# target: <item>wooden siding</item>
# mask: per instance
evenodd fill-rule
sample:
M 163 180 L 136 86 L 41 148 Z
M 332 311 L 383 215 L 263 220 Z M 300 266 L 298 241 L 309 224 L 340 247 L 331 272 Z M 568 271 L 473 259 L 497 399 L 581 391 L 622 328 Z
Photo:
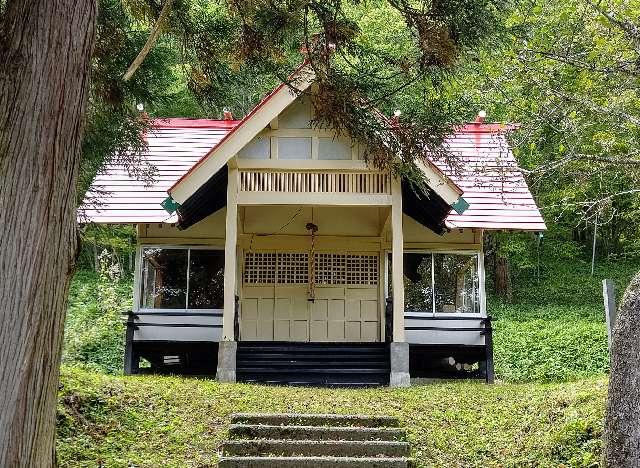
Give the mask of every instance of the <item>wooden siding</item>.
M 390 178 L 388 174 L 368 171 L 364 172 L 294 171 L 245 170 L 240 170 L 240 190 L 247 192 L 275 192 L 298 193 L 343 193 L 390 194 Z
M 411 344 L 465 345 L 482 346 L 486 344 L 486 335 L 483 317 L 467 317 L 463 316 L 451 317 L 444 317 L 440 314 L 433 315 L 429 312 L 405 312 L 404 320 L 406 340 Z
M 137 318 L 133 321 L 136 327 L 133 337 L 133 341 L 187 341 L 216 342 L 220 341 L 222 329 L 222 310 L 207 311 L 194 310 L 190 312 L 148 311 L 133 312 Z

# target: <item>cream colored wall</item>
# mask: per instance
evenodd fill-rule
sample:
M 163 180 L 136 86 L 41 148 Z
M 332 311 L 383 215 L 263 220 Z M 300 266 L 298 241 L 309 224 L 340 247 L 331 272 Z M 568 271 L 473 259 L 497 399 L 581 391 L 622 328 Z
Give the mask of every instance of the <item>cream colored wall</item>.
M 384 305 L 387 267 L 387 254 L 391 250 L 390 219 L 390 207 L 309 207 L 287 206 L 265 206 L 261 207 L 239 207 L 238 218 L 237 283 L 237 292 L 242 300 L 251 298 L 245 296 L 242 284 L 242 268 L 245 251 L 281 251 L 286 252 L 309 251 L 311 244 L 306 224 L 312 222 L 319 226 L 314 248 L 319 252 L 335 252 L 361 254 L 376 253 L 380 259 L 380 269 L 376 303 L 378 312 L 378 320 L 371 320 L 364 325 L 377 325 L 377 334 L 370 331 L 356 339 L 365 341 L 378 339 L 384 335 Z M 225 247 L 225 232 L 226 210 L 222 209 L 185 231 L 178 230 L 175 226 L 163 224 L 142 224 L 138 226 L 138 244 L 169 245 L 208 245 L 220 248 Z M 439 236 L 407 216 L 402 216 L 404 249 L 456 251 L 461 250 L 481 251 L 481 231 L 457 230 Z M 314 315 L 310 311 L 309 320 L 313 319 Z M 327 337 L 332 336 L 329 329 Z
M 226 209 L 224 208 L 186 230 L 180 230 L 172 224 L 138 224 L 138 244 L 145 244 L 195 245 L 208 245 L 224 247 L 225 229 Z
M 278 249 L 284 247 L 296 250 L 307 249 L 309 244 L 308 235 L 305 225 L 309 222 L 315 223 L 319 229 L 317 233 L 318 247 L 324 249 L 354 249 L 365 251 L 391 248 L 391 238 L 387 221 L 390 208 L 366 207 L 323 207 L 267 206 L 263 207 L 239 207 L 239 234 L 241 246 L 247 248 L 252 241 L 254 249 Z M 138 243 L 143 244 L 203 245 L 224 246 L 226 209 L 223 208 L 190 228 L 182 231 L 170 224 L 138 224 Z M 481 250 L 481 231 L 468 229 L 452 231 L 441 236 L 437 235 L 408 216 L 403 215 L 404 246 L 406 250 L 423 248 L 437 250 Z
M 386 215 L 383 209 L 376 207 L 303 207 L 286 205 L 288 206 L 254 206 L 241 208 L 241 232 L 249 234 L 309 235 L 305 225 L 310 222 L 318 225 L 318 236 L 358 236 L 362 237 L 379 236 Z
M 455 229 L 442 235 L 435 234 L 435 233 L 408 216 L 403 215 L 403 225 L 404 249 L 409 250 L 416 249 L 452 251 L 461 250 L 467 250 L 480 251 L 482 242 L 482 234 L 481 230 L 471 229 Z M 384 244 L 390 247 L 391 243 L 391 237 L 389 232 L 386 232 Z
M 349 137 L 344 135 L 337 135 L 335 131 L 321 128 L 311 128 L 310 122 L 313 117 L 313 109 L 309 99 L 303 96 L 298 98 L 292 103 L 242 149 L 238 153 L 237 157 L 241 160 L 286 160 L 290 161 L 309 160 L 322 160 L 327 168 L 332 168 L 334 161 L 355 160 L 361 159 L 364 149 Z

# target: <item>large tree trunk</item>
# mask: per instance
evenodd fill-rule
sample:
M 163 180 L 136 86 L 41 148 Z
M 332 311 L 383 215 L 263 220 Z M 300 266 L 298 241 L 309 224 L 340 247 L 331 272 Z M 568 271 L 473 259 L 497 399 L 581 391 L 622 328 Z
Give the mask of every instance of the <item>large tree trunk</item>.
M 640 273 L 638 273 L 631 282 L 626 291 L 617 316 L 613 336 L 608 405 L 605 423 L 605 463 L 608 468 L 636 468 L 640 466 Z
M 90 59 L 94 40 L 97 9 L 96 0 L 8 0 L 0 20 L 0 312 L 0 467 L 39 467 L 55 465 L 55 413 L 61 346 L 68 288 L 77 248 L 76 203 L 76 188 L 85 107 L 88 93 Z
M 508 258 L 498 254 L 496 254 L 494 276 L 494 285 L 495 293 L 500 297 L 510 302 L 512 299 L 512 294 L 511 277 Z

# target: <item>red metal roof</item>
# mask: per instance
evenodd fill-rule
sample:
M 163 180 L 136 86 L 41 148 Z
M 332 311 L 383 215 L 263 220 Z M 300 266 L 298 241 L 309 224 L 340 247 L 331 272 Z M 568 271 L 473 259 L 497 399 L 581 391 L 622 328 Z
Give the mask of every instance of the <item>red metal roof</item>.
M 451 228 L 480 228 L 490 230 L 514 230 L 537 231 L 545 230 L 546 226 L 506 139 L 505 133 L 516 126 L 490 123 L 471 123 L 457 129 L 455 133 L 446 141 L 451 156 L 451 161 L 458 164 L 449 164 L 443 160 L 434 162 L 464 190 L 463 197 L 471 206 L 461 215 L 453 212 L 447 217 L 447 225 Z
M 157 223 L 173 221 L 159 204 L 167 197 L 167 189 L 174 184 L 229 134 L 241 121 L 212 120 L 200 119 L 163 119 L 154 121 L 154 129 L 147 134 L 147 150 L 142 159 L 156 168 L 154 183 L 149 186 L 133 177 L 121 166 L 112 165 L 96 177 L 83 206 L 80 220 L 101 223 Z M 545 229 L 544 222 L 503 134 L 509 127 L 496 124 L 481 124 L 473 123 L 459 128 L 446 142 L 452 156 L 452 160 L 460 163 L 452 167 L 444 161 L 434 161 L 436 165 L 464 191 L 463 196 L 470 205 L 462 216 L 452 212 L 447 219 L 447 225 L 452 228 L 472 228 L 539 231 Z
M 179 119 L 156 119 L 153 123 L 153 129 L 146 136 L 147 150 L 141 159 L 156 169 L 153 184 L 149 185 L 129 175 L 128 171 L 120 165 L 111 165 L 97 176 L 88 192 L 79 215 L 80 222 L 113 223 L 158 223 L 167 222 L 171 216 L 159 205 L 167 196 L 167 190 L 172 185 L 214 147 L 238 124 L 239 120 Z

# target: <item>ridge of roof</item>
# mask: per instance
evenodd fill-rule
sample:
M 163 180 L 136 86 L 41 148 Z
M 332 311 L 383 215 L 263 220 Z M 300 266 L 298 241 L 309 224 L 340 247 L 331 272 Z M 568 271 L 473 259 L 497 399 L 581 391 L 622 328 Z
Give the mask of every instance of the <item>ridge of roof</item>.
M 453 135 L 463 133 L 488 133 L 486 134 L 504 133 L 515 130 L 520 127 L 520 124 L 514 123 L 499 123 L 493 122 L 487 123 L 474 122 L 470 122 L 454 127 Z
M 152 121 L 152 128 L 208 128 L 231 129 L 235 127 L 241 120 L 200 119 L 184 118 L 154 118 Z

